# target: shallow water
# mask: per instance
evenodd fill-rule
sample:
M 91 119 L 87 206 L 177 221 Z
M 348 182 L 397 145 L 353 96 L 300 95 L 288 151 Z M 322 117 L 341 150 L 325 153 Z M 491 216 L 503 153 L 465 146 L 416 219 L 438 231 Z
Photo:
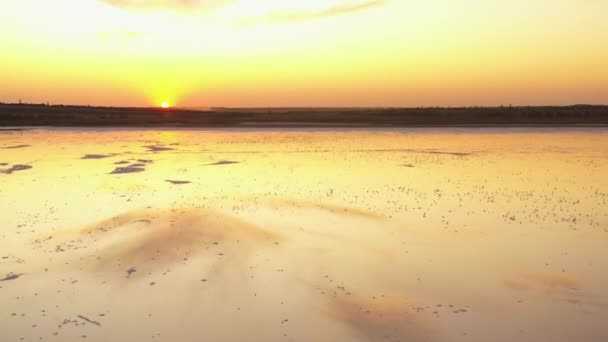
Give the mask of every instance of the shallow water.
M 42 129 L 0 132 L 0 341 L 148 341 L 278 340 L 351 341 L 386 340 L 419 341 L 608 341 L 608 129 L 279 129 L 222 130 Z

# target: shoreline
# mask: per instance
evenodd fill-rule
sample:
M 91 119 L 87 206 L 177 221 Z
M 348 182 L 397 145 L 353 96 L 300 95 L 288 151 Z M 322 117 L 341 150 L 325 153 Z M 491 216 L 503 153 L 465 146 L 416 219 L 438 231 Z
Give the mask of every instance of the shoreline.
M 204 111 L 188 109 L 88 107 L 78 106 L 59 106 L 12 104 L 0 104 L 0 127 L 39 127 L 43 126 L 60 127 L 157 127 L 244 128 L 252 127 L 285 128 L 306 128 L 429 127 L 608 127 L 608 106 L 580 105 L 561 107 L 556 106 L 534 107 L 491 107 L 431 108 L 341 108 L 330 109 L 320 108 L 281 108 L 275 109 L 253 108 L 222 108 Z
M 309 124 L 263 123 L 261 124 L 219 125 L 172 125 L 168 124 L 160 125 L 123 125 L 119 124 L 115 125 L 36 125 L 0 127 L 0 132 L 19 132 L 46 129 L 163 129 L 192 130 L 207 129 L 211 130 L 218 129 L 322 129 L 434 129 L 447 129 L 452 128 L 456 129 L 460 128 L 465 129 L 501 129 L 552 128 L 576 129 L 579 128 L 608 128 L 608 124 L 443 124 L 431 125 L 427 124 L 397 125 L 375 124 Z

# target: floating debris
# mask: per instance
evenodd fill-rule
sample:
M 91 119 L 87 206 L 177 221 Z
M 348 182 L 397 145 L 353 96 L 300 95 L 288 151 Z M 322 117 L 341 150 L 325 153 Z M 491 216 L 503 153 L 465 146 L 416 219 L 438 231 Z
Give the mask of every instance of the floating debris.
M 0 147 L 0 149 L 17 149 L 30 147 L 30 145 L 23 144 L 21 145 L 17 145 L 4 147 Z
M 170 180 L 165 180 L 166 182 L 176 185 L 180 185 L 191 184 L 191 182 L 189 181 Z
M 23 275 L 24 274 L 16 274 L 10 273 L 4 278 L 0 279 L 0 281 L 6 281 L 13 280 L 17 279 Z
M 223 161 L 214 162 L 216 163 L 207 164 L 207 166 L 217 166 L 228 165 L 236 164 L 240 163 L 237 161 L 225 160 L 221 160 Z
M 143 146 L 146 148 L 151 152 L 155 152 L 170 151 L 175 149 L 158 145 L 151 145 L 147 146 Z
M 134 273 L 138 271 L 136 269 L 132 267 L 133 268 L 131 268 L 126 271 L 127 273 L 127 277 L 129 277 Z
M 27 170 L 32 169 L 33 167 L 29 165 L 25 165 L 17 164 L 18 165 L 14 165 L 10 168 L 0 172 L 7 174 L 11 174 L 15 172 Z
M 95 325 L 100 327 L 102 325 L 99 322 L 92 320 L 84 316 L 80 315 L 77 316 L 77 317 L 87 322 Z
M 140 167 L 117 167 L 116 169 L 109 174 L 122 174 L 137 173 L 145 171 L 145 169 Z
M 104 154 L 86 154 L 80 159 L 104 159 L 109 158 L 115 156 L 114 154 L 102 155 Z

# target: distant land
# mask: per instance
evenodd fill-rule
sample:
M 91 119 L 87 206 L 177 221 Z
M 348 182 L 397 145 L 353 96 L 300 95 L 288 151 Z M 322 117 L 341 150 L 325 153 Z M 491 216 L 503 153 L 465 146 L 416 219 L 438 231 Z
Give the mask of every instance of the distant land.
M 308 127 L 397 126 L 395 127 L 439 126 L 585 126 L 608 125 L 608 106 L 592 105 L 550 106 L 455 107 L 451 108 L 433 107 L 405 108 L 204 108 L 200 109 L 185 108 L 101 107 L 34 104 L 12 104 L 0 103 L 0 126 L 11 126 L 15 127 L 28 126 L 82 126 L 101 127 L 106 126 L 163 127 Z

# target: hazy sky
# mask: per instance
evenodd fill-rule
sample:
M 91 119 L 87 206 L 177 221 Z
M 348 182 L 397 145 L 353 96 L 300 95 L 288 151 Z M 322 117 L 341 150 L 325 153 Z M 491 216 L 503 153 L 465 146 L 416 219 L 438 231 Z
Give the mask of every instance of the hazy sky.
M 22 101 L 101 105 L 158 105 L 164 101 L 181 106 L 391 106 L 608 103 L 608 0 L 292 0 L 2 0 L 0 4 L 0 102 Z

